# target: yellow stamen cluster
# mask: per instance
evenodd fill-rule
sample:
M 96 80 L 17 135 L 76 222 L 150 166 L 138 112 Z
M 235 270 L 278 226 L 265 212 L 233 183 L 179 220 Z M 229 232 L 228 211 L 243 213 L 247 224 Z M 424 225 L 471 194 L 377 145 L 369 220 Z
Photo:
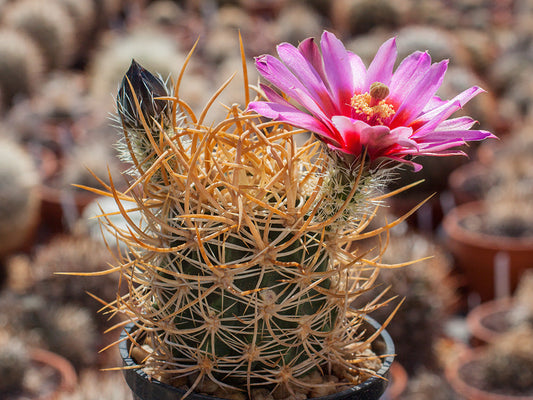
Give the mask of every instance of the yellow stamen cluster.
M 389 90 L 387 86 L 379 82 L 376 82 L 371 85 L 369 92 L 354 95 L 351 100 L 351 106 L 356 114 L 367 116 L 367 122 L 373 125 L 384 125 L 384 121 L 395 114 L 394 106 L 385 100 L 389 93 Z

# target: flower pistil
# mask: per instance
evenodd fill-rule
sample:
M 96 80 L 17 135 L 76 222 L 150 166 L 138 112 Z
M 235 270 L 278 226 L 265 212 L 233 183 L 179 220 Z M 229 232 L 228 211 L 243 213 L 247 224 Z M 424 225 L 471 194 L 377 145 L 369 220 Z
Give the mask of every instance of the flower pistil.
M 386 125 L 386 121 L 396 113 L 393 105 L 386 101 L 386 99 L 389 94 L 389 88 L 384 84 L 380 82 L 374 82 L 370 87 L 369 91 L 361 94 L 355 94 L 351 100 L 351 106 L 353 110 L 353 114 L 352 118 L 361 120 L 372 126 L 379 125 Z

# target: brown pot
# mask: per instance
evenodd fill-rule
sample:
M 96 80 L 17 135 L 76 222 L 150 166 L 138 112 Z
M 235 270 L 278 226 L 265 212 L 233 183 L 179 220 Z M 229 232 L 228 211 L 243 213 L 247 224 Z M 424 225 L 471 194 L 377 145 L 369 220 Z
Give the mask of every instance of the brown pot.
M 467 373 L 468 370 L 475 368 L 478 364 L 480 358 L 483 354 L 483 348 L 466 351 L 453 362 L 446 367 L 445 374 L 448 381 L 455 392 L 463 398 L 467 400 L 533 400 L 533 396 L 522 396 L 499 394 L 487 391 L 472 384 L 472 380 Z
M 408 375 L 405 369 L 401 364 L 396 361 L 394 361 L 391 366 L 390 371 L 390 375 L 389 384 L 385 392 L 381 398 L 381 400 L 395 400 L 399 399 L 404 392 L 407 387 L 408 381 Z
M 38 400 L 53 400 L 58 399 L 61 393 L 69 392 L 74 390 L 77 384 L 77 375 L 75 369 L 69 361 L 62 357 L 56 354 L 46 350 L 37 348 L 31 348 L 29 352 L 31 363 L 28 373 L 32 375 L 31 381 L 34 382 L 31 388 L 27 388 L 18 393 L 14 393 L 15 398 L 7 394 L 7 400 L 19 399 Z
M 483 303 L 473 308 L 467 315 L 466 322 L 471 335 L 471 343 L 475 346 L 493 343 L 504 333 L 511 328 L 510 323 L 507 317 L 513 306 L 513 298 L 503 298 Z
M 454 256 L 457 268 L 465 276 L 469 290 L 478 294 L 482 302 L 491 300 L 498 297 L 511 295 L 515 289 L 524 271 L 533 267 L 533 237 L 516 238 L 486 234 L 467 229 L 463 223 L 466 218 L 473 215 L 481 216 L 487 211 L 483 202 L 473 202 L 461 205 L 451 210 L 444 218 L 443 225 L 447 247 Z M 508 268 L 508 274 L 504 267 L 503 262 Z M 507 278 L 508 283 L 504 283 Z
M 448 184 L 454 200 L 457 205 L 475 201 L 481 201 L 486 191 L 491 184 L 490 180 L 492 176 L 489 167 L 478 162 L 470 162 L 459 167 L 453 171 L 448 178 Z

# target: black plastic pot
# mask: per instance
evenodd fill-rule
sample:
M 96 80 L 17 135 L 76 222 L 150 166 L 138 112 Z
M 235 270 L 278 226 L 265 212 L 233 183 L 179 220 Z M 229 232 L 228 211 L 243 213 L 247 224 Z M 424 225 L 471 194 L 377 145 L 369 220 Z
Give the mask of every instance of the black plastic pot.
M 134 328 L 134 324 L 128 324 L 122 333 L 119 348 L 120 353 L 125 367 L 124 374 L 126 381 L 133 393 L 133 400 L 179 400 L 185 393 L 185 391 L 150 378 L 142 369 L 135 369 L 136 362 L 129 356 L 129 349 L 130 343 L 126 331 L 129 332 Z M 364 382 L 347 390 L 331 395 L 315 398 L 312 400 L 379 400 L 387 387 L 390 367 L 394 359 L 394 344 L 389 334 L 384 329 L 378 339 L 373 342 L 373 350 L 380 355 L 387 355 L 382 360 L 382 366 L 378 372 L 378 377 L 371 377 Z M 186 399 L 191 400 L 224 400 L 217 397 L 197 394 L 192 394 Z M 367 317 L 367 321 L 370 327 L 377 330 L 381 327 L 377 322 L 369 317 Z

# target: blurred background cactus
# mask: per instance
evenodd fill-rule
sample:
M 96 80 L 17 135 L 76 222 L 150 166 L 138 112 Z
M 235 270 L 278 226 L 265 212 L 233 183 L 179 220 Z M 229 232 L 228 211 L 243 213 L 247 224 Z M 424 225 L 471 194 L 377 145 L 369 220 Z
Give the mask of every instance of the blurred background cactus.
M 438 356 L 436 352 L 436 346 L 439 340 L 445 333 L 445 323 L 453 312 L 458 300 L 455 292 L 457 285 L 452 276 L 452 261 L 445 249 L 433 240 L 404 228 L 392 231 L 391 240 L 381 260 L 385 263 L 404 262 L 424 259 L 404 268 L 392 270 L 385 269 L 381 271 L 376 281 L 378 291 L 388 287 L 386 297 L 398 299 L 371 314 L 376 320 L 384 322 L 393 310 L 399 300 L 403 302 L 387 329 L 394 340 L 397 351 L 397 359 L 411 376 L 421 369 L 438 369 Z M 370 292 L 369 298 L 376 294 Z M 432 255 L 430 259 L 425 259 L 428 255 Z
M 75 31 L 74 21 L 68 13 L 59 3 L 52 1 L 45 3 L 41 1 L 31 0 L 21 0 L 7 5 L 2 13 L 1 23 L 17 31 L 22 32 L 32 39 L 40 48 L 45 60 L 45 66 L 48 69 L 61 68 L 68 66 L 71 61 L 76 50 Z
M 0 30 L 0 89 L 2 93 L 2 100 L 5 107 L 11 106 L 17 99 L 30 96 L 42 82 L 44 66 L 44 60 L 41 52 L 37 45 L 31 40 L 19 32 L 2 27 Z
M 31 249 L 31 243 L 26 243 L 31 237 L 38 225 L 40 205 L 39 186 L 40 179 L 33 159 L 24 149 L 13 140 L 9 138 L 4 130 L 3 135 L 0 139 L 0 235 L 0 258 L 4 257 L 16 250 Z
M 0 373 L 2 377 L 0 381 L 0 394 L 2 397 L 6 396 L 11 392 L 18 390 L 22 387 L 25 375 L 29 369 L 30 363 L 30 358 L 27 350 L 22 341 L 11 335 L 7 332 L 0 330 Z

